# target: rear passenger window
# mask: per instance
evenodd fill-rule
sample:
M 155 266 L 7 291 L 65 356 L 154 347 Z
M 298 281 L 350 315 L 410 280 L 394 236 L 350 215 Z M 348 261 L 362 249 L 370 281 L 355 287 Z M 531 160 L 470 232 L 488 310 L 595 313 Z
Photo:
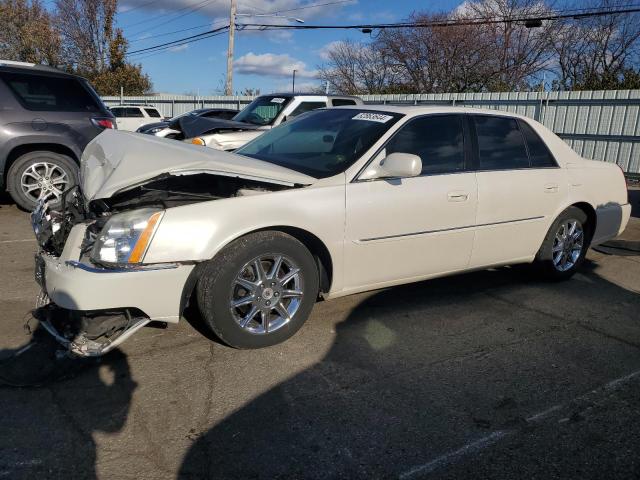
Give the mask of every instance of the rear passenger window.
M 465 170 L 464 149 L 464 133 L 461 115 L 438 115 L 419 118 L 412 121 L 400 129 L 387 145 L 386 150 L 387 155 L 397 152 L 414 154 L 419 156 L 422 161 L 422 174 L 427 175 L 459 172 Z
M 473 117 L 475 123 L 478 140 L 480 170 L 497 170 L 529 168 L 529 161 L 523 136 L 515 119 L 511 118 L 478 115 Z
M 542 140 L 533 129 L 533 128 L 524 121 L 520 121 L 519 124 L 527 144 L 528 148 L 531 166 L 534 168 L 557 167 L 558 166 L 548 148 Z
M 161 118 L 161 115 L 158 110 L 155 109 L 145 108 L 145 110 L 148 116 L 154 118 Z
M 92 95 L 84 81 L 73 77 L 2 72 L 0 77 L 8 86 L 12 92 L 26 109 L 36 111 L 100 112 L 100 106 Z
M 127 117 L 134 117 L 132 118 L 145 117 L 139 108 L 127 108 L 126 107 L 124 116 Z
M 118 108 L 112 108 L 110 109 L 114 116 L 118 118 L 124 116 L 124 109 Z
M 288 117 L 293 118 L 301 114 L 317 109 L 327 107 L 326 103 L 322 102 L 302 102 Z
M 356 101 L 355 100 L 345 99 L 333 99 L 331 104 L 335 107 L 342 106 L 351 106 L 356 105 Z

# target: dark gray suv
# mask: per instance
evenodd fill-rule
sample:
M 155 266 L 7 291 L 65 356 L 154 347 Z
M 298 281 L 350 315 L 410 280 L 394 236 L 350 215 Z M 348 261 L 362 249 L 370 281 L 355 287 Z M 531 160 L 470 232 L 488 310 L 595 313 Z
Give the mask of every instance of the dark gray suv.
M 59 203 L 63 192 L 77 183 L 79 161 L 83 150 L 89 141 L 106 128 L 115 128 L 115 119 L 86 80 L 51 67 L 0 60 L 0 185 L 7 190 L 18 205 L 27 210 L 33 209 L 39 199 L 44 198 L 53 205 Z

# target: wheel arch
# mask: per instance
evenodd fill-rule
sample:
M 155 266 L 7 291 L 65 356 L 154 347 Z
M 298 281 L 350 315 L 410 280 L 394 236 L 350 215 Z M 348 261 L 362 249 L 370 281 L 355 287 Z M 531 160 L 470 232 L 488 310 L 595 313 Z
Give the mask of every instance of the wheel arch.
M 5 183 L 11 165 L 19 158 L 24 155 L 32 152 L 41 151 L 47 151 L 68 156 L 73 159 L 76 164 L 79 164 L 79 158 L 76 152 L 72 148 L 60 143 L 51 143 L 45 142 L 43 143 L 27 143 L 14 146 L 8 153 L 4 167 L 3 177 L 5 178 Z
M 261 231 L 279 231 L 290 235 L 299 241 L 310 251 L 316 262 L 318 268 L 320 291 L 322 293 L 326 293 L 330 291 L 333 278 L 333 261 L 330 252 L 322 240 L 312 233 L 307 230 L 301 228 L 289 226 L 275 226 L 258 229 L 246 234 L 249 234 Z
M 597 222 L 597 214 L 595 209 L 592 205 L 587 202 L 577 202 L 569 206 L 571 207 L 575 207 L 583 211 L 587 216 L 587 223 L 589 230 L 589 240 L 591 240 L 596 230 Z
M 329 293 L 333 281 L 334 267 L 333 260 L 329 250 L 321 239 L 314 234 L 302 228 L 284 225 L 278 225 L 258 228 L 243 233 L 231 239 L 219 248 L 213 258 L 226 246 L 239 239 L 257 232 L 270 231 L 276 231 L 288 234 L 302 243 L 310 252 L 314 258 L 318 267 L 319 279 L 320 293 Z M 191 303 L 195 290 L 196 285 L 202 273 L 202 270 L 206 262 L 199 262 L 192 271 L 183 288 L 180 309 L 180 316 Z

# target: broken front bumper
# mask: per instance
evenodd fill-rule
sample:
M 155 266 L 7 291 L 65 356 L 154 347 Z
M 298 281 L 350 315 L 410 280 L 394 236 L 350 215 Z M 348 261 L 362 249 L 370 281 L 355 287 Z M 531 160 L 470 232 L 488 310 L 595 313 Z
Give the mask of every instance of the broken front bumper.
M 36 255 L 35 277 L 46 295 L 56 307 L 80 314 L 84 321 L 105 317 L 84 315 L 83 312 L 121 312 L 127 327 L 118 333 L 118 344 L 150 321 L 178 322 L 185 285 L 195 265 L 171 264 L 161 264 L 119 269 L 101 268 L 81 260 L 81 250 L 86 228 L 82 223 L 73 227 L 68 237 L 62 254 L 58 257 L 41 252 Z M 75 337 L 65 334 L 60 322 L 69 324 L 56 313 L 59 319 L 55 323 L 52 318 L 41 318 L 44 327 L 71 350 L 81 355 L 100 355 L 107 352 L 85 341 L 86 337 L 79 331 Z M 53 310 L 44 308 L 40 312 L 51 317 Z M 131 312 L 135 312 L 135 318 L 131 318 Z

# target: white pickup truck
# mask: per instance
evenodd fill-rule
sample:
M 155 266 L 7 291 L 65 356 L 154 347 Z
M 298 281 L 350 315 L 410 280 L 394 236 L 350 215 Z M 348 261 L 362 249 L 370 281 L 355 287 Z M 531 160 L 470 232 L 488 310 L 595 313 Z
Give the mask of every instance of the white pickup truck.
M 194 135 L 185 135 L 184 141 L 186 142 L 226 151 L 234 151 L 272 128 L 303 113 L 320 108 L 362 105 L 363 101 L 359 97 L 309 94 L 277 93 L 257 97 L 230 121 L 223 121 L 211 120 L 211 129 L 206 130 L 208 125 L 198 126 L 200 131 L 187 128 L 185 132 L 192 131 L 199 131 Z
M 158 122 L 164 119 L 160 112 L 155 106 L 145 105 L 120 105 L 116 106 L 110 106 L 110 110 L 116 118 L 116 122 L 118 130 L 135 131 L 144 125 L 154 122 Z

